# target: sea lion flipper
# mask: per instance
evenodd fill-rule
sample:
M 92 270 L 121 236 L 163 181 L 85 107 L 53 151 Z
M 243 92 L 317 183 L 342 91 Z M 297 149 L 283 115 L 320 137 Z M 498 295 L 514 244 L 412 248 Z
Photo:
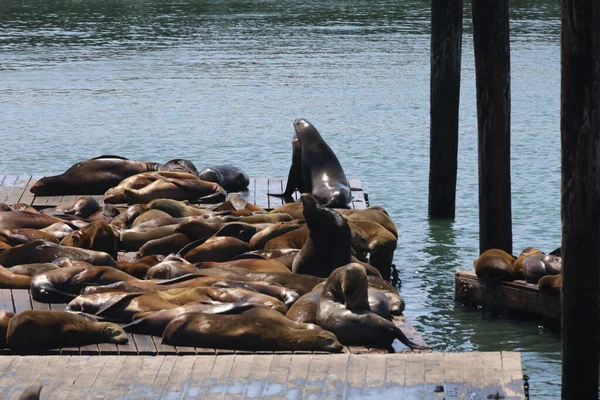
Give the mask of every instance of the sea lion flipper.
M 396 327 L 396 338 L 402 342 L 405 345 L 410 348 L 414 350 L 429 350 L 430 348 L 431 347 L 420 345 L 419 345 L 410 340 L 399 327 Z
M 111 308 L 116 306 L 122 302 L 145 294 L 144 292 L 136 292 L 132 293 L 126 293 L 120 296 L 116 296 L 104 305 L 96 312 L 95 316 L 101 317 L 105 313 Z
M 42 389 L 42 384 L 35 384 L 25 389 L 19 397 L 18 399 L 21 400 L 39 400 L 41 391 Z

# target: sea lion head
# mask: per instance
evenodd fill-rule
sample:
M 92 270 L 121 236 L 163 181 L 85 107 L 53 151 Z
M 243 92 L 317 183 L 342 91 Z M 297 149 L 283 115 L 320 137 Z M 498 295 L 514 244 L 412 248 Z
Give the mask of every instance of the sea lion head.
M 345 303 L 347 309 L 354 311 L 369 311 L 368 296 L 368 281 L 365 268 L 361 265 L 357 263 L 351 263 L 344 267 L 342 271 L 340 284 Z
M 310 122 L 305 119 L 301 118 L 302 119 L 297 119 L 293 122 L 293 126 L 295 131 L 295 135 L 292 141 L 293 147 L 300 146 L 308 141 L 317 139 L 322 140 L 321 136 L 317 129 Z M 296 141 L 298 142 L 296 145 Z
M 325 351 L 333 352 L 337 353 L 342 351 L 343 346 L 338 340 L 336 336 L 332 333 L 326 330 L 319 328 L 315 329 L 307 329 L 305 332 L 309 333 L 312 343 L 318 345 L 310 347 L 316 347 Z
M 114 323 L 106 322 L 100 322 L 97 324 L 101 324 L 101 335 L 108 343 L 121 344 L 125 344 L 129 341 L 125 332 L 121 327 Z

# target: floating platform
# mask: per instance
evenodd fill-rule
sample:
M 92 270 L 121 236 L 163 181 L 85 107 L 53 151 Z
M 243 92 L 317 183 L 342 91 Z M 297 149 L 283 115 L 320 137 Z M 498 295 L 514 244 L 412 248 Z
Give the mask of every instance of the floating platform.
M 0 175 L 0 203 L 12 204 L 23 203 L 37 208 L 52 207 L 62 208 L 72 205 L 78 197 L 85 195 L 59 196 L 36 196 L 29 191 L 32 185 L 44 176 L 42 175 Z M 238 195 L 247 201 L 265 209 L 273 209 L 285 203 L 278 197 L 268 196 L 267 193 L 283 193 L 288 179 L 282 178 L 251 178 L 247 191 L 232 193 Z M 361 181 L 357 179 L 349 179 L 353 197 L 351 205 L 354 209 L 363 209 L 367 207 Z M 93 197 L 103 206 L 103 195 L 94 195 Z M 294 195 L 297 200 L 299 195 L 297 191 Z
M 271 354 L 206 356 L 125 356 L 8 356 L 0 357 L 0 398 L 16 399 L 29 385 L 42 384 L 41 398 L 74 399 L 129 399 L 152 398 L 175 399 L 234 399 L 263 398 L 282 399 L 323 398 L 332 399 L 387 398 L 396 400 L 435 399 L 455 400 L 460 399 L 525 399 L 520 353 L 514 352 L 482 353 L 370 354 L 361 356 L 350 354 L 322 355 L 275 355 Z
M 498 285 L 490 286 L 479 280 L 474 270 L 468 271 L 457 271 L 455 274 L 455 296 L 456 300 L 470 304 L 481 306 L 485 308 L 515 310 L 526 313 L 556 320 L 560 320 L 561 316 L 561 301 L 560 297 L 540 292 L 537 284 L 528 283 L 523 280 L 519 280 L 503 282 Z

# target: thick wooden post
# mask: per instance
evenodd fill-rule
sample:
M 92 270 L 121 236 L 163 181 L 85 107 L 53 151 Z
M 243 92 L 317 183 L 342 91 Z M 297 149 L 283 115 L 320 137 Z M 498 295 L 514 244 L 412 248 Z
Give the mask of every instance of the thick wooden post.
M 476 74 L 477 113 L 478 121 L 479 194 L 480 252 L 493 248 L 498 248 L 512 254 L 511 186 L 510 179 L 510 65 L 508 0 L 472 0 L 472 11 Z
M 561 55 L 562 72 L 561 89 L 562 196 L 561 198 L 563 274 L 562 308 L 562 399 L 598 399 L 599 382 L 600 332 L 600 127 L 600 3 L 596 0 L 561 0 L 562 24 Z
M 433 0 L 431 10 L 431 63 L 430 98 L 430 160 L 429 183 L 429 216 L 436 218 L 455 218 L 455 205 L 457 166 L 458 130 L 462 34 L 463 0 Z

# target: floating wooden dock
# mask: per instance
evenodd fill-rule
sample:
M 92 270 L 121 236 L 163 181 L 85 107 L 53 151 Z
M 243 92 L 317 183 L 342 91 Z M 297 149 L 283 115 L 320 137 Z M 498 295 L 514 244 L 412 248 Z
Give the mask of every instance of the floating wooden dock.
M 72 205 L 78 197 L 84 196 L 82 195 L 64 196 L 35 196 L 29 190 L 33 184 L 43 177 L 43 175 L 0 175 L 0 203 L 12 204 L 21 203 L 33 206 L 37 208 L 52 207 L 64 208 Z M 280 193 L 284 191 L 287 179 L 283 178 L 250 178 L 250 183 L 247 191 L 239 192 L 234 194 L 239 195 L 247 201 L 265 209 L 272 209 L 284 204 L 282 199 L 278 197 L 268 196 L 267 193 Z M 367 207 L 361 181 L 357 179 L 350 179 L 349 181 L 352 191 L 353 198 L 351 206 L 355 209 L 362 209 Z M 96 199 L 103 206 L 103 195 L 89 196 Z M 297 191 L 294 195 L 297 199 L 299 195 Z
M 522 280 L 503 282 L 498 285 L 492 286 L 487 285 L 478 279 L 473 269 L 469 271 L 457 271 L 455 274 L 455 297 L 458 301 L 493 309 L 503 309 L 516 310 L 552 319 L 560 320 L 561 316 L 561 301 L 560 297 L 540 292 L 537 284 L 532 284 Z
M 180 357 L 176 356 L 66 356 L 0 356 L 0 398 L 16 399 L 31 384 L 42 384 L 41 398 L 72 399 L 137 399 L 144 398 L 183 399 L 199 398 L 208 399 L 238 399 L 259 398 L 282 399 L 342 399 L 387 398 L 396 400 L 433 399 L 458 400 L 511 399 L 524 399 L 520 354 L 513 352 L 496 352 L 492 353 L 440 353 L 384 355 L 380 354 L 358 355 L 270 355 L 266 354 Z

